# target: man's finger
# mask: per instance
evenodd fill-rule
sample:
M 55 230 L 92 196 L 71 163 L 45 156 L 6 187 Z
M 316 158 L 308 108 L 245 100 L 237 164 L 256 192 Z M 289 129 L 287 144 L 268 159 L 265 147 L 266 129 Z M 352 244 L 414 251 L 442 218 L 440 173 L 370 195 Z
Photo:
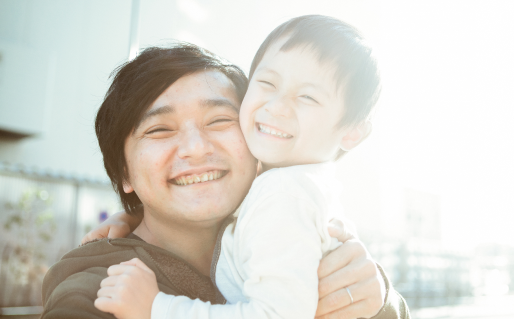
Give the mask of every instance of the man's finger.
M 131 233 L 130 228 L 128 225 L 124 225 L 116 227 L 111 226 L 109 229 L 108 236 L 106 237 L 111 238 L 124 238 L 126 235 Z
M 351 239 L 355 239 L 356 237 L 352 228 L 349 221 L 344 222 L 339 219 L 333 218 L 335 219 L 330 220 L 330 221 L 327 228 L 330 236 L 336 238 L 339 242 L 343 243 Z
M 331 252 L 325 258 L 321 259 L 320 264 L 318 268 L 318 277 L 321 279 L 348 265 L 349 263 L 359 255 L 364 255 L 367 253 L 361 247 L 360 241 L 353 240 L 349 240 L 344 244 L 340 246 Z
M 316 316 L 316 319 L 353 319 L 363 317 L 362 313 L 367 313 L 369 312 L 366 307 L 366 302 L 360 301 L 349 305 L 345 307 L 324 315 Z M 368 319 L 374 315 L 364 316 Z
M 81 241 L 81 244 L 84 244 L 93 240 L 103 238 L 105 237 L 101 235 L 103 234 L 98 233 L 94 230 L 93 230 L 89 232 L 88 232 Z
M 320 299 L 318 305 L 316 316 L 320 316 L 325 314 L 330 313 L 340 308 L 344 308 L 352 304 L 352 297 L 353 299 L 353 304 L 363 299 L 365 297 L 361 292 L 363 291 L 358 287 L 362 284 L 358 283 L 347 287 L 350 292 L 350 295 L 345 287 L 340 289 Z
M 367 278 L 374 278 L 377 271 L 374 264 L 371 263 L 364 259 L 360 260 L 354 261 L 345 267 L 336 271 L 328 276 L 319 280 L 319 297 L 320 299 L 333 292 L 344 287 L 347 287 L 360 281 Z

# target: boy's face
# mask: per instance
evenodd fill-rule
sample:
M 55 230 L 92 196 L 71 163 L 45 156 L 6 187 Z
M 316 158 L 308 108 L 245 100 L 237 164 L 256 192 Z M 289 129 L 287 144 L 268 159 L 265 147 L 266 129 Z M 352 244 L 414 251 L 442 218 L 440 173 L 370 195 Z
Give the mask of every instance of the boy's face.
M 303 47 L 295 48 L 285 52 L 278 50 L 287 39 L 283 39 L 270 46 L 252 76 L 247 93 L 242 103 L 240 114 L 240 124 L 248 146 L 253 155 L 260 160 L 265 168 L 270 168 L 324 162 L 332 159 L 336 153 L 346 132 L 338 125 L 343 115 L 343 96 L 337 89 L 330 63 L 320 65 L 314 52 Z

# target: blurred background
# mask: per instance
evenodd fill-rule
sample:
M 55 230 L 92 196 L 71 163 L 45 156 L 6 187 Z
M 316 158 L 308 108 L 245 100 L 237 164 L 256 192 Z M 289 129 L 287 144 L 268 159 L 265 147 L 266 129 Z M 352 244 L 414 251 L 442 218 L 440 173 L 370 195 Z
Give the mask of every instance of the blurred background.
M 108 87 L 110 71 L 136 54 L 139 49 L 153 45 L 165 45 L 175 39 L 191 42 L 211 50 L 248 71 L 255 52 L 269 32 L 287 19 L 304 14 L 323 14 L 337 17 L 358 27 L 376 49 L 382 69 L 383 90 L 371 137 L 342 160 L 337 173 L 345 188 L 341 195 L 345 216 L 354 222 L 361 238 L 374 258 L 386 269 L 395 287 L 406 298 L 414 318 L 514 318 L 514 81 L 514 0 L 383 1 L 373 0 L 306 1 L 292 0 L 109 0 L 0 0 L 0 316 L 37 315 L 41 310 L 41 282 L 46 270 L 67 251 L 76 247 L 85 233 L 119 209 L 120 205 L 105 174 L 93 127 L 96 112 Z

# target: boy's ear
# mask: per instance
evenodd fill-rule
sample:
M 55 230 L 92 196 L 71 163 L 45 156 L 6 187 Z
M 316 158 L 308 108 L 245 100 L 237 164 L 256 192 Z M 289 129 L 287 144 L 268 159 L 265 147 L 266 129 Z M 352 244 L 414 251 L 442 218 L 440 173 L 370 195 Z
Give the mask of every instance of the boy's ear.
M 372 125 L 370 121 L 365 121 L 350 129 L 346 133 L 343 137 L 341 142 L 340 147 L 343 151 L 349 151 L 358 145 L 368 137 L 372 130 Z

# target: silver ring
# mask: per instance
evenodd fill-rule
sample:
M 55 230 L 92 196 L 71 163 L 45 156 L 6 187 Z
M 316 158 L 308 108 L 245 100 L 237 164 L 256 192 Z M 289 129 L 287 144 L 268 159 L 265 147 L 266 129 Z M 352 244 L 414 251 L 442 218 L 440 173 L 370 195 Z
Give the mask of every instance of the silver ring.
M 345 288 L 348 293 L 348 294 L 350 298 L 351 302 L 350 304 L 353 304 L 354 301 L 351 293 L 350 292 L 349 288 L 347 287 Z

